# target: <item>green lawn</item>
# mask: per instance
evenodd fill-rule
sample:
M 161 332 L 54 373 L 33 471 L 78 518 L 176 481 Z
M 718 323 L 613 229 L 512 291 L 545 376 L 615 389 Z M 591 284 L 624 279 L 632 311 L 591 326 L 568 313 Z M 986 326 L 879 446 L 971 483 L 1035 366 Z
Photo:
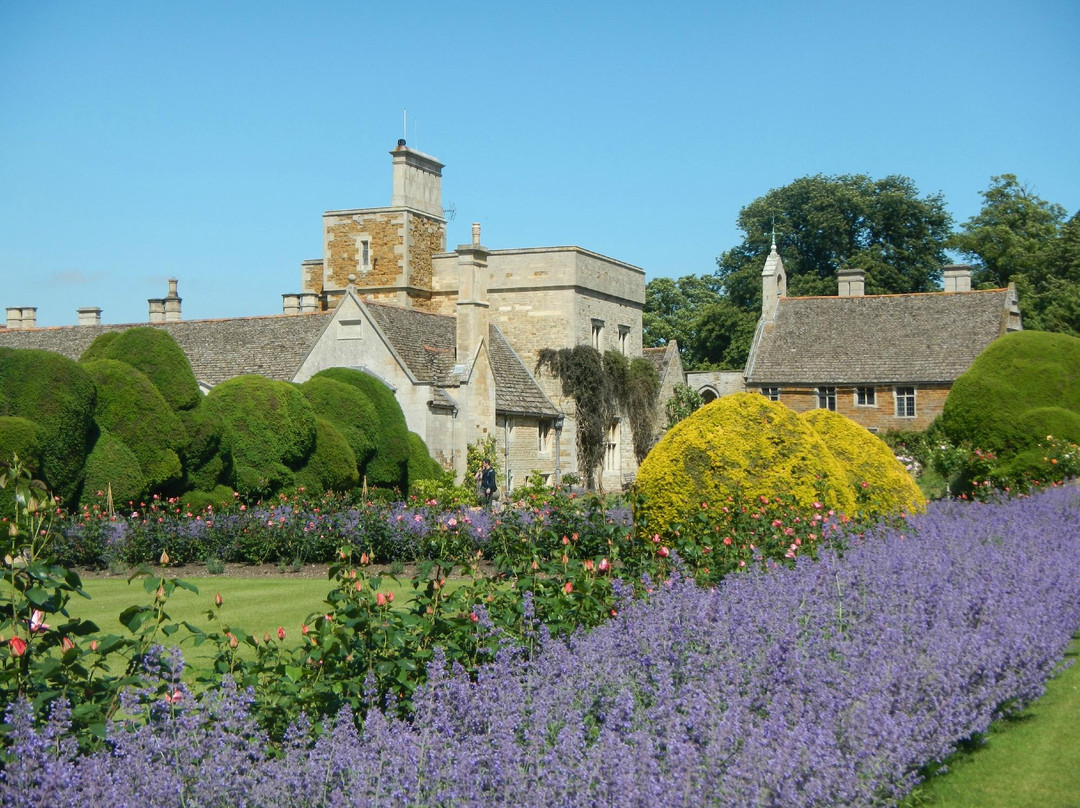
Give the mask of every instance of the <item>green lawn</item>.
M 328 579 L 252 578 L 213 578 L 185 579 L 199 589 L 198 594 L 177 588 L 167 603 L 166 611 L 174 622 L 187 621 L 205 631 L 218 631 L 221 627 L 207 619 L 207 612 L 213 608 L 215 595 L 220 593 L 223 600 L 220 619 L 231 627 L 241 628 L 260 638 L 265 632 L 275 637 L 279 626 L 285 627 L 287 643 L 299 641 L 301 626 L 308 616 L 326 610 L 325 597 L 334 585 Z M 72 616 L 93 620 L 103 632 L 127 636 L 127 631 L 119 621 L 119 615 L 130 605 L 150 605 L 153 597 L 146 593 L 141 578 L 129 583 L 124 579 L 84 579 L 84 590 L 92 599 L 73 598 L 68 605 Z M 397 584 L 384 577 L 382 590 L 395 592 L 395 603 L 406 604 L 414 591 L 408 583 Z M 180 642 L 189 665 L 196 665 L 210 653 L 208 645 L 195 649 L 190 640 Z M 182 630 L 175 637 L 191 636 Z
M 1080 642 L 1074 642 L 1067 657 L 1075 663 L 1048 683 L 1046 694 L 1026 711 L 993 727 L 984 746 L 950 760 L 948 773 L 924 783 L 917 799 L 912 802 L 922 808 L 1080 808 L 1080 663 L 1076 663 Z

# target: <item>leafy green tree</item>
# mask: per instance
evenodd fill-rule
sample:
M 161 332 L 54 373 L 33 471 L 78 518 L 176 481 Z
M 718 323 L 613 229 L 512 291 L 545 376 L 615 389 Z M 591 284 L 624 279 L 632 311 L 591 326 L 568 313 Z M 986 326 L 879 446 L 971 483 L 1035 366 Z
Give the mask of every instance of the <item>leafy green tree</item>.
M 781 188 L 771 190 L 742 209 L 737 224 L 745 235 L 741 244 L 722 254 L 717 261 L 717 275 L 727 299 L 743 310 L 758 313 L 761 302 L 761 268 L 769 252 L 773 232 L 788 275 L 788 292 L 792 295 L 836 295 L 838 270 L 848 266 L 865 270 L 867 294 L 921 292 L 933 290 L 939 282 L 952 221 L 940 193 L 921 197 L 912 179 L 894 174 L 877 181 L 865 175 L 815 176 L 803 177 Z
M 1051 263 L 1056 275 L 1048 280 L 1045 291 L 1040 301 L 1039 324 L 1045 330 L 1064 333 L 1074 336 L 1080 336 L 1080 211 L 1062 227 L 1052 252 Z
M 671 397 L 666 404 L 667 429 L 670 429 L 705 404 L 704 400 L 698 391 L 684 384 L 676 384 Z
M 695 318 L 694 342 L 687 347 L 690 369 L 742 369 L 746 363 L 756 327 L 759 312 L 742 310 L 729 300 L 723 299 L 702 309 Z
M 674 340 L 678 341 L 684 364 L 688 364 L 687 348 L 695 343 L 696 316 L 704 307 L 721 302 L 721 286 L 715 276 L 687 275 L 677 279 L 667 278 L 655 278 L 647 283 L 645 306 L 643 312 L 643 344 L 647 347 L 665 346 Z
M 964 223 L 949 245 L 974 263 L 973 283 L 993 288 L 1003 287 L 1023 274 L 1036 287 L 1050 270 L 1051 253 L 1067 212 L 1059 205 L 1047 202 L 1036 195 L 1011 173 L 992 177 L 989 189 L 981 193 L 983 200 L 981 212 Z

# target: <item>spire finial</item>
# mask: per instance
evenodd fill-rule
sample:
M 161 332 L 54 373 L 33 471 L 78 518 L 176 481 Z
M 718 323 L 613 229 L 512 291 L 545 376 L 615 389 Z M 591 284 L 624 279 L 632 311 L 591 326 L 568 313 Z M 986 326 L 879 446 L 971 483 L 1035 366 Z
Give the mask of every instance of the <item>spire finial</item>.
M 771 235 L 771 250 L 775 252 L 777 247 L 776 236 L 777 234 L 775 222 L 775 215 L 771 219 L 772 226 L 771 231 L 769 235 Z

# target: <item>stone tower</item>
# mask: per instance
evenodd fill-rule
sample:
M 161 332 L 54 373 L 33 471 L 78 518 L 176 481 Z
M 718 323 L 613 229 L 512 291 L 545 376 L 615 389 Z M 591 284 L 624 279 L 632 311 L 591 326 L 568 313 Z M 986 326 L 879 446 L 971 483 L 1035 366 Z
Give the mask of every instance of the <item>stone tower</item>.
M 432 289 L 432 256 L 446 250 L 446 222 L 443 216 L 441 182 L 443 165 L 433 157 L 409 148 L 402 139 L 392 151 L 393 179 L 390 207 L 329 211 L 323 214 L 323 259 L 302 262 L 303 292 L 318 294 L 321 309 L 333 308 L 352 278 L 357 292 L 362 296 L 403 306 L 429 309 Z

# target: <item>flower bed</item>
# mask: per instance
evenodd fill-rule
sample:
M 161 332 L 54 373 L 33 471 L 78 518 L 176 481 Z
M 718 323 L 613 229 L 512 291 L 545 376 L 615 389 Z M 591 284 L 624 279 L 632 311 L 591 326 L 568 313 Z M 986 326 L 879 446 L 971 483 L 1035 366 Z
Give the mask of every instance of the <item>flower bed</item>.
M 10 746 L 0 788 L 4 805 L 357 805 L 660 805 L 887 805 L 914 786 L 924 765 L 945 758 L 958 742 L 986 729 L 991 720 L 1038 697 L 1080 621 L 1080 491 L 1072 486 L 998 504 L 939 503 L 904 527 L 884 527 L 850 539 L 842 555 L 830 548 L 788 566 L 729 577 L 710 590 L 677 579 L 651 584 L 647 598 L 623 604 L 616 619 L 568 642 L 550 640 L 530 659 L 509 645 L 474 677 L 436 656 L 407 720 L 393 706 L 370 704 L 361 730 L 347 709 L 315 739 L 301 723 L 274 753 L 249 715 L 249 697 L 226 684 L 197 700 L 180 682 L 175 658 L 157 658 L 159 685 L 130 699 L 110 728 L 108 745 L 86 757 L 61 737 L 67 718 L 61 709 L 51 724 L 35 730 L 26 704 L 11 711 Z

